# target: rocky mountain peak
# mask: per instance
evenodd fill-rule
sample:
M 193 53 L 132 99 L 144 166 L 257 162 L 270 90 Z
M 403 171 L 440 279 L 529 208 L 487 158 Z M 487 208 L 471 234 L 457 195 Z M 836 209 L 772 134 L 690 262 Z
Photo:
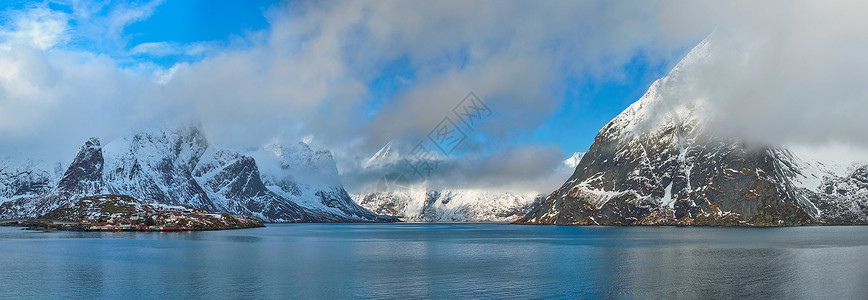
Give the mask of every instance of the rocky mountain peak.
M 363 163 L 362 167 L 371 169 L 384 167 L 388 165 L 396 162 L 400 159 L 400 155 L 396 149 L 393 149 L 393 141 L 389 141 L 380 149 L 372 156 Z
M 92 137 L 81 146 L 73 161 L 69 166 L 55 188 L 57 192 L 83 195 L 98 194 L 105 190 L 105 184 L 102 178 L 103 174 L 104 160 L 99 138 Z

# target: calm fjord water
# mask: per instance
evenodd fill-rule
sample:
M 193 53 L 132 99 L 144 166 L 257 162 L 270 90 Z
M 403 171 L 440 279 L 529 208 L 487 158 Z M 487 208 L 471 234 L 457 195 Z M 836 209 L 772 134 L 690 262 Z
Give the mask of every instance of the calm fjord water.
M 868 298 L 868 227 L 726 228 L 525 226 L 501 224 L 272 224 L 265 228 L 228 231 L 174 233 L 115 233 L 35 232 L 0 226 L 0 298 L 326 298 L 564 298 L 587 297 L 666 298 Z

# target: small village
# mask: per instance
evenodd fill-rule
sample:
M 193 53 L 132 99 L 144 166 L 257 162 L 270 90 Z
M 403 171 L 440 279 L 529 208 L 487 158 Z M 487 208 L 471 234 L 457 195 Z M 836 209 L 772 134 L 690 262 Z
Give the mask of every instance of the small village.
M 128 214 L 120 213 L 114 213 L 105 218 L 100 218 L 94 219 L 86 217 L 79 220 L 81 227 L 87 231 L 186 231 L 190 229 L 186 226 L 177 224 L 181 223 L 190 223 L 186 218 L 191 218 L 194 223 L 202 223 L 203 220 L 199 217 L 193 217 L 189 215 L 193 213 L 192 209 L 179 210 L 175 208 L 171 208 L 167 211 L 148 212 Z

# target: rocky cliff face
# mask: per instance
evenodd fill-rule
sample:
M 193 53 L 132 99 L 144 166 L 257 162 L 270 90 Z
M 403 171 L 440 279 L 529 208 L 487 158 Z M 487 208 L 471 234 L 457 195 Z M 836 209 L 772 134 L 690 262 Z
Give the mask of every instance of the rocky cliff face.
M 99 139 L 95 138 L 91 138 L 81 147 L 73 161 L 62 177 L 52 192 L 62 194 L 71 194 L 88 195 L 104 193 L 107 189 L 107 185 L 103 179 L 104 161 L 102 150 Z
M 254 158 L 223 150 L 220 152 L 227 153 L 235 158 L 211 167 L 197 167 L 193 173 L 197 181 L 205 191 L 209 198 L 219 211 L 223 211 L 255 216 L 267 220 L 283 222 L 312 222 L 317 220 L 310 211 L 269 191 L 262 183 L 257 165 Z
M 644 96 L 601 129 L 588 152 L 582 157 L 573 174 L 562 187 L 534 205 L 528 214 L 515 222 L 520 224 L 599 225 L 780 225 L 862 223 L 868 222 L 862 167 L 843 177 L 818 167 L 823 163 L 803 159 L 788 149 L 747 143 L 739 139 L 721 137 L 707 127 L 704 117 L 710 107 L 700 99 L 693 101 L 668 101 L 685 85 L 687 70 L 708 60 L 708 40 L 694 48 L 666 77 L 655 82 Z M 819 178 L 825 178 L 821 186 L 817 184 Z
M 299 168 L 298 176 L 278 176 L 269 171 L 267 178 L 260 170 L 263 166 L 252 156 L 228 149 L 211 146 L 197 127 L 145 131 L 118 139 L 101 148 L 98 139 L 91 139 L 83 146 L 64 175 L 52 189 L 35 197 L 23 197 L 0 205 L 0 218 L 30 218 L 38 216 L 81 197 L 104 194 L 124 195 L 166 203 L 179 204 L 214 211 L 253 216 L 269 222 L 361 222 L 394 221 L 393 218 L 377 215 L 354 204 L 341 185 L 331 155 L 326 151 L 314 151 L 310 149 L 284 149 L 282 157 L 305 165 L 306 169 Z M 316 180 L 317 184 L 304 184 L 306 173 Z M 281 165 L 276 166 L 266 165 L 264 169 L 283 169 Z M 270 159 L 265 163 L 276 163 Z

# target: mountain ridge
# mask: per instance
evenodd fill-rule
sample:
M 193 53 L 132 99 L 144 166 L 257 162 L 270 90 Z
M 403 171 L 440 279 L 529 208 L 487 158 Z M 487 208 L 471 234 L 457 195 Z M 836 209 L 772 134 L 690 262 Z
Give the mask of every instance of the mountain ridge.
M 119 138 L 102 147 L 98 138 L 93 138 L 85 142 L 64 174 L 53 188 L 37 196 L 20 196 L 0 204 L 0 218 L 26 218 L 38 216 L 81 197 L 105 194 L 123 195 L 173 204 L 180 204 L 220 212 L 253 216 L 269 222 L 392 222 L 394 218 L 377 215 L 355 204 L 343 188 L 338 178 L 321 179 L 316 185 L 287 175 L 279 183 L 263 180 L 257 160 L 252 156 L 233 150 L 210 145 L 198 126 L 149 129 Z M 297 164 L 308 167 L 298 172 L 317 173 L 325 177 L 337 175 L 333 159 L 328 151 L 313 150 L 307 145 L 286 150 L 285 155 Z M 278 188 L 292 187 L 303 192 L 296 195 L 274 192 Z M 317 168 L 330 169 L 321 172 Z M 286 170 L 278 165 L 277 170 Z

